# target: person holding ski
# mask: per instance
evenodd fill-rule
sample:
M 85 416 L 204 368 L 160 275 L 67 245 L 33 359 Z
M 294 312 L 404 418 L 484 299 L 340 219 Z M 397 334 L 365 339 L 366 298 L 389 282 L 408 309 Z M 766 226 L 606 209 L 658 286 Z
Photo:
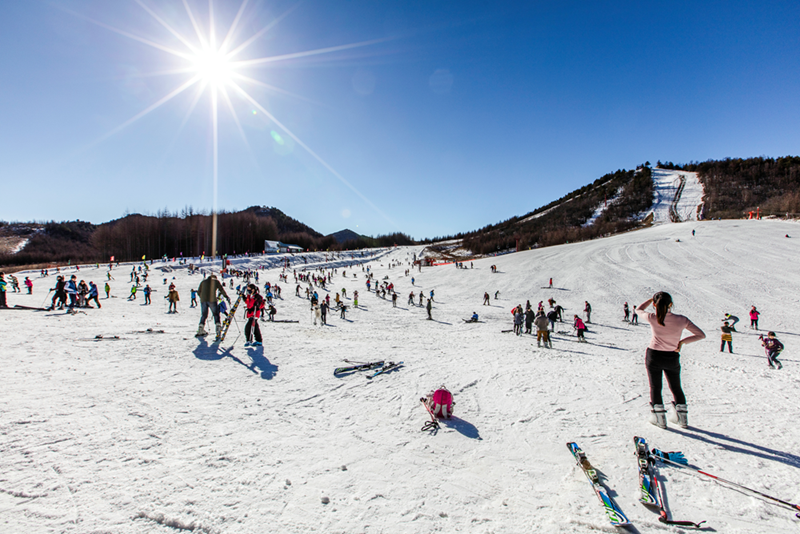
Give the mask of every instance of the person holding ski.
M 699 341 L 706 337 L 703 331 L 685 316 L 674 314 L 670 311 L 673 306 L 671 294 L 661 291 L 637 307 L 638 310 L 646 313 L 646 319 L 652 329 L 652 337 L 647 349 L 645 362 L 650 386 L 651 424 L 666 429 L 666 411 L 664 407 L 661 393 L 662 385 L 662 373 L 666 376 L 668 385 L 673 395 L 675 412 L 670 420 L 683 428 L 688 428 L 688 412 L 685 395 L 681 387 L 680 368 L 680 351 L 683 345 Z M 681 339 L 682 333 L 685 328 L 693 335 Z M 644 312 L 652 304 L 656 313 Z
M 220 321 L 219 312 L 219 308 L 217 304 L 218 292 L 222 295 L 229 304 L 230 300 L 223 286 L 213 273 L 212 273 L 200 283 L 197 290 L 199 294 L 200 298 L 201 317 L 198 329 L 197 336 L 206 336 L 205 325 L 209 311 L 211 312 L 215 323 L 216 335 L 219 336 L 222 327 Z
M 784 348 L 784 346 L 776 337 L 774 332 L 770 331 L 764 339 L 763 335 L 759 337 L 765 350 L 770 368 L 777 368 L 779 371 L 782 367 L 782 365 L 777 358 Z
M 758 323 L 760 312 L 757 311 L 755 306 L 752 306 L 751 310 L 750 310 L 749 314 L 751 321 L 751 323 L 750 328 L 753 329 L 758 330 Z
M 244 346 L 262 346 L 262 337 L 258 320 L 262 313 L 264 308 L 264 300 L 260 295 L 258 287 L 254 284 L 249 284 L 246 291 L 246 295 L 244 300 L 246 308 L 246 315 L 247 321 L 245 327 L 245 336 L 246 340 Z

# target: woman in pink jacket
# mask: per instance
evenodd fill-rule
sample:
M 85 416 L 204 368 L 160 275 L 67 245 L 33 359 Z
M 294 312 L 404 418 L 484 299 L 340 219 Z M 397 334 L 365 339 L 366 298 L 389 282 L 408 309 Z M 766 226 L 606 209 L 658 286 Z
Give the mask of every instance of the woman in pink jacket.
M 651 423 L 661 428 L 666 428 L 666 413 L 662 398 L 662 372 L 666 377 L 674 399 L 675 415 L 670 419 L 683 428 L 688 427 L 688 416 L 685 396 L 681 388 L 680 371 L 680 350 L 683 345 L 704 339 L 706 334 L 685 316 L 670 313 L 673 305 L 671 296 L 665 292 L 659 292 L 636 308 L 644 313 L 652 328 L 652 337 L 646 352 L 646 365 L 650 387 L 650 397 L 652 410 Z M 683 329 L 689 330 L 692 335 L 681 339 Z M 652 304 L 657 312 L 653 313 L 644 312 Z
M 751 329 L 753 328 L 758 331 L 758 321 L 760 313 L 760 312 L 757 311 L 755 306 L 752 306 L 751 310 L 750 310 L 749 314 L 751 321 Z

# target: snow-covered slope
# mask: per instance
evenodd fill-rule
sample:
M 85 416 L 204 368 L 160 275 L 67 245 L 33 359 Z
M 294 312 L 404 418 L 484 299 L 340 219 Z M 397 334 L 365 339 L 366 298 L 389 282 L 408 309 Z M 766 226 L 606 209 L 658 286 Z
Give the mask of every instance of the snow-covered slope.
M 397 248 L 371 264 L 379 280 L 387 275 L 401 293 L 397 307 L 367 291 L 361 267 L 336 272 L 333 288 L 361 292 L 360 305 L 343 320 L 334 314 L 327 327 L 313 326 L 306 299 L 294 297 L 294 283 L 284 284 L 278 317 L 300 323 L 264 324 L 265 348 L 245 348 L 236 325 L 220 350 L 194 338 L 199 312 L 189 308 L 189 290 L 201 281 L 182 269 L 171 273 L 183 298 L 178 315 L 167 315 L 161 273 L 153 273 L 154 305 L 128 300 L 127 270 L 115 270 L 111 300 L 101 299 L 104 308 L 73 316 L 58 312 L 0 311 L 3 338 L 0 358 L 0 531 L 12 533 L 68 532 L 164 533 L 192 525 L 200 533 L 431 533 L 567 533 L 614 532 L 564 443 L 577 440 L 615 492 L 616 500 L 640 532 L 675 532 L 639 503 L 632 439 L 637 434 L 663 450 L 682 450 L 697 467 L 790 501 L 800 501 L 800 431 L 796 423 L 800 360 L 796 355 L 800 259 L 794 224 L 769 221 L 710 221 L 657 226 L 608 238 L 474 261 L 475 268 L 433 267 L 404 277 L 404 267 L 387 268 L 391 259 L 405 263 L 418 248 Z M 676 312 L 686 314 L 709 334 L 706 340 L 683 348 L 682 363 L 691 429 L 662 431 L 647 423 L 648 390 L 643 358 L 650 327 L 622 322 L 622 303 L 639 304 L 659 289 L 672 292 Z M 707 522 L 720 533 L 796 533 L 793 512 L 672 468 L 660 469 L 673 517 Z M 572 317 L 588 299 L 594 309 L 587 344 L 578 344 L 572 336 L 557 332 L 552 350 L 537 348 L 533 337 L 509 335 L 511 306 L 554 297 Z M 437 436 L 419 431 L 428 417 L 418 398 L 444 383 L 455 394 L 457 419 L 444 422 Z M 743 323 L 753 303 L 762 311 L 761 328 L 775 330 L 786 345 L 783 371 L 769 370 L 756 334 Z M 345 360 L 403 360 L 404 368 L 369 381 L 362 374 L 336 379 L 331 372 Z M 719 354 L 719 324 L 724 311 L 742 317 L 732 354 Z M 425 320 L 425 309 L 406 304 L 408 292 L 435 290 L 434 322 Z M 34 296 L 9 294 L 10 304 L 40 305 L 54 281 L 35 278 Z M 100 283 L 106 271 L 83 268 L 78 276 Z M 500 293 L 490 306 L 481 306 L 483 292 Z M 278 282 L 278 269 L 262 273 L 260 281 Z M 476 310 L 483 323 L 462 322 Z M 556 289 L 542 289 L 553 276 Z M 555 330 L 571 332 L 566 322 Z
M 702 184 L 699 180 L 696 172 L 681 171 L 653 168 L 652 175 L 654 190 L 654 204 L 648 213 L 653 213 L 655 223 L 671 222 L 694 221 L 698 220 L 698 209 L 702 205 L 704 192 Z

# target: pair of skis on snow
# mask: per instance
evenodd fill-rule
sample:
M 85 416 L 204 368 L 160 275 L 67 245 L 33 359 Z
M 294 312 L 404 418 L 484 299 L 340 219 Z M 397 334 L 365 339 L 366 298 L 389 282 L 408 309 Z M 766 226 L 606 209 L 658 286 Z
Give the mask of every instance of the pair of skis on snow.
M 654 465 L 655 459 L 647 449 L 647 444 L 644 438 L 634 437 L 634 441 L 639 469 L 640 502 L 647 506 L 658 507 L 660 512 L 659 521 L 666 524 L 689 527 L 700 528 L 704 521 L 697 523 L 689 521 L 676 521 L 669 519 L 657 479 Z M 622 527 L 630 525 L 630 521 L 611 497 L 606 485 L 602 483 L 596 470 L 591 464 L 583 450 L 574 442 L 568 442 L 567 446 L 579 466 L 587 477 L 607 516 L 612 525 Z
M 359 363 L 355 365 L 341 367 L 334 369 L 334 376 L 345 376 L 362 371 L 374 371 L 374 372 L 365 376 L 370 379 L 403 366 L 403 362 L 393 362 L 377 361 L 373 362 Z

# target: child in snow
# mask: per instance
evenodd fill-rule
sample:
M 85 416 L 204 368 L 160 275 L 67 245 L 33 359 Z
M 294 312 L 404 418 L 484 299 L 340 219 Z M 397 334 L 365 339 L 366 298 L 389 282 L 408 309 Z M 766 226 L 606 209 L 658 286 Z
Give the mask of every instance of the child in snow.
M 674 398 L 675 415 L 670 419 L 683 428 L 688 428 L 688 414 L 685 396 L 681 388 L 680 373 L 680 350 L 683 345 L 704 339 L 706 334 L 686 317 L 671 313 L 673 302 L 671 296 L 665 292 L 659 292 L 636 308 L 644 312 L 652 303 L 657 313 L 646 313 L 646 318 L 652 329 L 652 337 L 647 349 L 645 362 L 650 386 L 650 396 L 652 411 L 650 422 L 661 428 L 666 428 L 666 411 L 664 407 L 661 393 L 662 383 L 662 373 L 666 375 L 668 384 Z M 684 329 L 689 330 L 693 335 L 680 339 Z
M 782 367 L 782 364 L 776 359 L 785 346 L 776 338 L 775 332 L 769 331 L 766 338 L 759 336 L 762 342 L 762 346 L 764 346 L 770 368 L 778 367 L 779 371 Z
M 726 321 L 720 329 L 722 333 L 721 336 L 721 341 L 720 352 L 724 352 L 725 343 L 727 342 L 729 352 L 732 353 L 732 332 L 734 331 L 727 321 Z

